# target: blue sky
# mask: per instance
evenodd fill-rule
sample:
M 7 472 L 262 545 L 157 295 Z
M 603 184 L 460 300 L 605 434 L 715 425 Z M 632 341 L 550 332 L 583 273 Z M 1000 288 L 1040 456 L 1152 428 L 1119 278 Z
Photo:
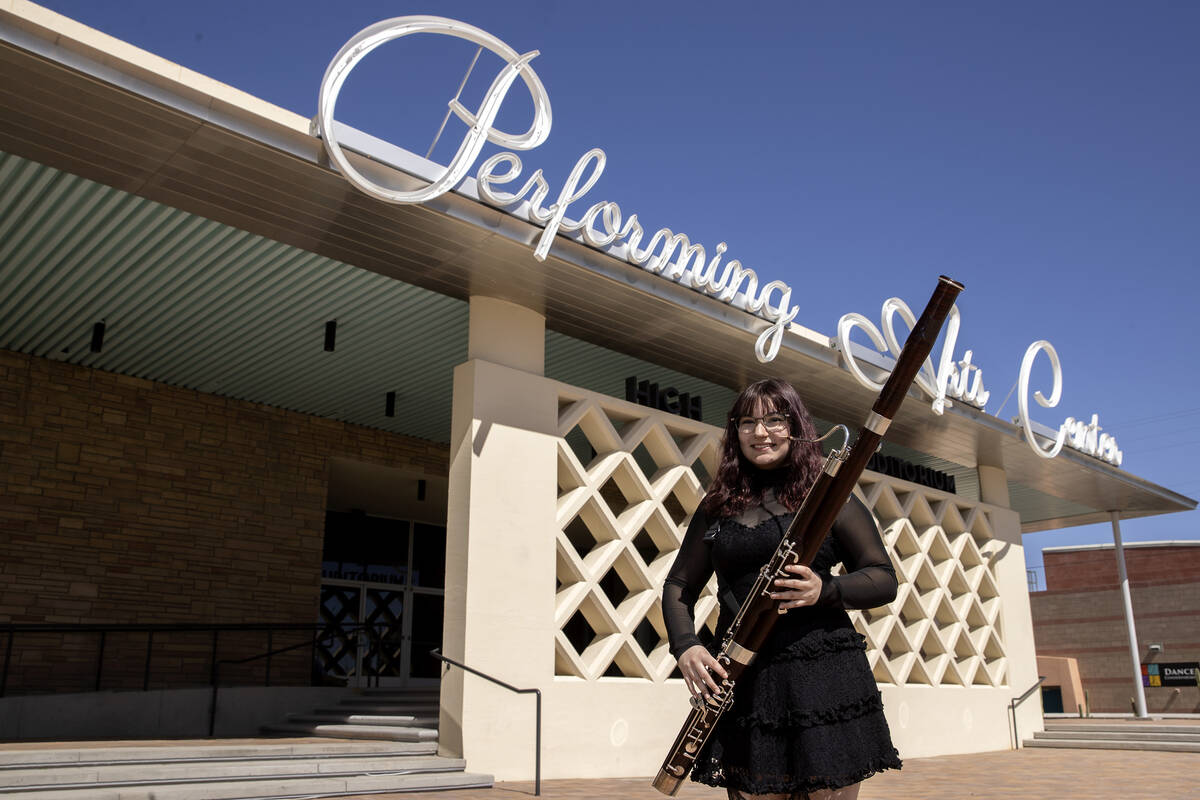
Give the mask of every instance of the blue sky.
M 1200 4 L 1180 2 L 827 2 L 761 3 L 377 2 L 102 0 L 44 0 L 54 10 L 297 113 L 314 115 L 321 76 L 331 57 L 356 31 L 383 18 L 420 13 L 452 17 L 483 28 L 521 52 L 540 50 L 533 64 L 552 101 L 554 122 L 548 143 L 522 156 L 528 171 L 541 167 L 556 192 L 577 159 L 592 146 L 607 151 L 607 168 L 588 198 L 614 200 L 653 229 L 666 226 L 710 246 L 720 241 L 764 279 L 790 282 L 801 309 L 797 322 L 828 335 L 850 310 L 877 320 L 882 300 L 898 295 L 919 309 L 939 273 L 965 282 L 958 353 L 970 348 L 992 395 L 987 410 L 994 414 L 1016 380 L 1025 347 L 1039 338 L 1053 342 L 1063 363 L 1064 387 L 1061 405 L 1034 414 L 1045 425 L 1096 413 L 1124 452 L 1124 469 L 1191 497 L 1199 496 L 1200 396 L 1196 354 L 1200 276 Z M 339 102 L 339 119 L 423 155 L 475 50 L 465 42 L 423 35 L 380 49 L 356 69 Z M 1200 539 L 1200 514 L 1192 512 L 1123 523 L 1125 540 Z M 1041 546 L 1112 541 L 1108 525 L 1026 536 L 1029 562 L 1039 565 Z M 510 95 L 498 125 L 514 133 L 528 127 L 532 106 L 520 85 Z M 500 61 L 485 53 L 467 85 L 465 99 L 479 99 Z M 444 164 L 458 145 L 463 125 L 453 118 L 433 157 Z M 1048 393 L 1049 371 L 1042 361 L 1033 383 Z M 1001 415 L 1017 413 L 1013 398 Z

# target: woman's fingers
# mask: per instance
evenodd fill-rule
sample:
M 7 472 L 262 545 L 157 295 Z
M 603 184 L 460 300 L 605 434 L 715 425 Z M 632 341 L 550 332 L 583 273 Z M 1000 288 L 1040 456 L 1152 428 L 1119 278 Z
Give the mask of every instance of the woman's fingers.
M 801 565 L 791 565 L 785 568 L 790 573 L 796 577 L 784 578 L 776 578 L 775 583 L 775 589 L 770 596 L 775 599 L 780 601 L 777 610 L 781 614 L 792 608 L 815 604 L 820 596 L 822 585 L 821 578 L 808 567 Z
M 702 697 L 706 699 L 711 695 L 721 693 L 720 681 L 729 677 L 721 663 L 702 646 L 697 645 L 682 653 L 678 660 L 679 667 L 689 691 L 693 697 Z
M 719 694 L 721 690 L 717 678 L 723 679 L 728 676 L 721 664 L 703 646 L 695 645 L 679 657 L 679 667 L 689 691 L 693 697 L 701 696 L 706 698 L 711 694 Z

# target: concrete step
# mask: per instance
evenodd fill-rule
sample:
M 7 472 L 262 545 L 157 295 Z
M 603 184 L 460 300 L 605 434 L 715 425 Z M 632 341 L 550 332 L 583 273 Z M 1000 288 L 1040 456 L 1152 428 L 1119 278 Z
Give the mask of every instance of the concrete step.
M 440 696 L 440 687 L 400 688 L 378 687 L 359 689 L 358 691 L 364 695 L 387 695 L 401 697 L 431 697 L 435 702 Z
M 1036 738 L 1022 742 L 1025 747 L 1088 749 L 1156 751 L 1169 752 L 1187 752 L 1200 753 L 1200 742 L 1182 742 L 1131 740 L 1074 739 L 1058 738 L 1042 739 Z
M 82 788 L 99 785 L 108 786 L 187 781 L 192 782 L 219 780 L 314 776 L 319 777 L 349 776 L 373 773 L 463 772 L 466 764 L 462 759 L 433 756 L 365 756 L 322 756 L 282 759 L 223 759 L 215 758 L 153 763 L 123 761 L 114 763 L 94 762 L 75 764 L 31 765 L 21 768 L 7 768 L 0 772 L 0 799 L 18 790 Z
M 393 741 L 422 742 L 437 742 L 437 729 L 419 727 L 351 724 L 291 723 L 285 722 L 264 726 L 260 729 L 265 733 L 276 735 L 301 736 L 315 736 L 337 738 L 366 739 L 377 739 Z
M 233 800 L 248 800 L 302 796 L 329 797 L 369 793 L 476 788 L 491 788 L 492 776 L 461 772 L 421 772 L 408 774 L 396 772 L 364 775 L 299 776 L 295 777 L 277 776 L 262 779 L 164 782 L 132 786 L 127 785 L 111 786 L 98 785 L 75 788 L 23 789 L 0 794 L 6 800 Z
M 1200 735 L 1200 725 L 1182 724 L 1162 724 L 1135 722 L 1093 723 L 1055 721 L 1047 720 L 1044 727 L 1048 731 L 1055 731 L 1086 732 L 1091 731 L 1155 733 L 1185 733 L 1195 735 Z
M 5 749 L 0 744 L 0 770 L 11 768 L 26 768 L 32 765 L 46 766 L 119 762 L 138 763 L 182 763 L 212 759 L 230 760 L 295 759 L 318 757 L 399 757 L 436 754 L 436 743 L 366 741 L 359 742 L 325 741 L 276 743 L 269 740 L 250 743 L 226 744 L 198 740 L 170 745 L 141 745 Z
M 349 713 L 379 715 L 406 715 L 438 718 L 440 709 L 436 706 L 422 706 L 398 704 L 375 704 L 360 703 L 340 705 L 335 707 L 325 707 L 316 709 L 315 713 Z
M 367 714 L 339 709 L 319 709 L 316 713 L 306 714 L 288 714 L 288 720 L 292 722 L 307 722 L 329 724 L 351 724 L 384 725 L 410 727 L 437 728 L 439 719 L 435 716 L 391 715 Z
M 1181 742 L 1195 742 L 1200 743 L 1200 732 L 1153 731 L 1133 730 L 1079 730 L 1067 731 L 1054 729 L 1041 732 L 1034 732 L 1034 738 L 1041 739 L 1053 739 L 1057 738 L 1081 740 L 1086 739 L 1111 740 Z
M 437 700 L 399 698 L 383 695 L 374 695 L 370 696 L 360 696 L 341 698 L 339 705 L 359 707 L 364 706 L 383 706 L 419 709 L 427 713 L 437 713 L 440 707 Z

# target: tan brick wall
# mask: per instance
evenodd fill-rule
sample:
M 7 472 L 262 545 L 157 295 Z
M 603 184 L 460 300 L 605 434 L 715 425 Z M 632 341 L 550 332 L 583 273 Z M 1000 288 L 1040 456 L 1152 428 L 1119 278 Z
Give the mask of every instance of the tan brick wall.
M 316 621 L 329 458 L 340 457 L 441 477 L 448 472 L 448 451 L 445 445 L 110 373 L 0 350 L 0 622 L 195 623 Z M 61 688 L 80 677 L 72 662 L 94 660 L 95 638 L 45 638 L 15 649 L 10 689 L 40 669 L 49 688 Z M 208 660 L 193 636 L 181 635 L 156 650 L 156 666 L 193 673 Z M 106 653 L 145 651 L 145 633 L 106 641 Z
M 1128 712 L 1134 691 L 1132 657 L 1130 653 L 1121 592 L 1116 586 L 1085 591 L 1044 591 L 1030 594 L 1036 649 L 1039 656 L 1064 656 L 1077 658 L 1081 681 L 1094 712 Z M 1131 590 L 1140 659 L 1144 662 L 1200 662 L 1200 580 L 1132 586 Z M 1147 709 L 1152 713 L 1200 712 L 1200 687 L 1146 687 Z M 1164 653 L 1152 656 L 1149 652 L 1149 643 L 1163 644 Z

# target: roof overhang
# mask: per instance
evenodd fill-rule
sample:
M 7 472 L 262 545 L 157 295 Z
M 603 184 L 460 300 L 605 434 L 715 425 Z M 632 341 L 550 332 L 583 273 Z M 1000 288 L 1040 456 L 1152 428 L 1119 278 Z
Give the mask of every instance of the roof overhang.
M 532 248 L 541 228 L 477 200 L 469 178 L 458 190 L 421 205 L 390 205 L 365 196 L 329 167 L 321 141 L 310 132 L 309 121 L 31 4 L 17 3 L 14 12 L 0 11 L 0 61 L 7 79 L 0 92 L 2 150 L 268 238 L 453 297 L 492 296 L 538 310 L 553 330 L 734 388 L 769 371 L 796 383 L 817 417 L 859 424 L 875 397 L 843 368 L 841 355 L 828 337 L 793 324 L 775 361 L 766 370 L 755 358 L 753 343 L 768 323 L 751 314 L 637 268 L 622 260 L 560 234 L 546 262 L 535 261 Z M 913 391 L 887 433 L 890 441 L 963 466 L 990 465 L 1044 494 L 1095 510 L 1023 522 L 1025 532 L 1107 521 L 1112 509 L 1127 518 L 1194 509 L 1197 502 L 1087 455 L 1064 449 L 1054 460 L 1038 457 L 1024 440 L 1020 427 L 957 402 L 939 417 Z M 374 180 L 401 188 L 425 184 L 438 165 L 365 136 L 354 147 L 375 157 L 355 156 L 357 167 Z

